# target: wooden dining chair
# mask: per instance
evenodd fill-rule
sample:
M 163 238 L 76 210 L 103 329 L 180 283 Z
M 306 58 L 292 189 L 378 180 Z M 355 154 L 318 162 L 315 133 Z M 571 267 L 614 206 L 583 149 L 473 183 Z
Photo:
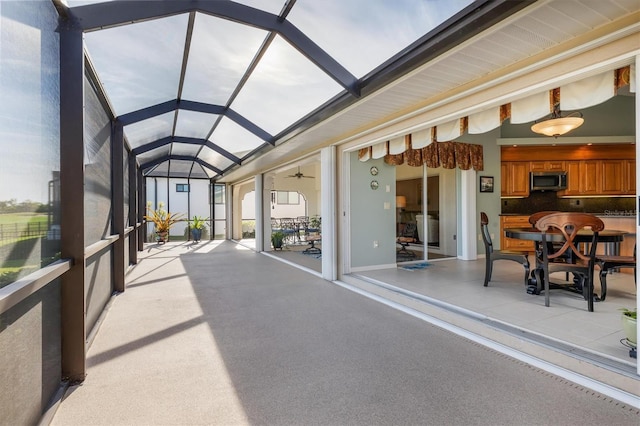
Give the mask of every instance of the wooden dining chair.
M 530 224 L 534 227 L 535 227 L 538 220 L 547 215 L 555 213 L 559 213 L 559 211 L 541 211 L 539 212 L 533 213 L 533 214 L 529 216 L 528 220 Z
M 598 255 L 596 258 L 596 262 L 600 267 L 600 274 L 599 272 L 601 288 L 600 300 L 604 301 L 606 297 L 607 287 L 606 277 L 608 273 L 621 268 L 633 268 L 633 272 L 634 282 L 637 288 L 636 269 L 636 245 L 634 244 L 633 256 L 607 255 Z
M 543 217 L 555 213 L 560 213 L 560 211 L 540 211 L 533 214 L 529 216 L 528 220 L 532 227 L 535 227 L 537 222 Z M 536 243 L 535 251 L 536 259 L 536 264 L 542 261 L 542 249 L 540 243 Z M 548 242 L 547 247 L 550 252 L 554 252 L 558 250 L 562 245 L 562 243 L 556 243 Z M 567 272 L 564 278 L 568 281 L 569 277 L 569 273 Z M 570 253 L 567 253 L 566 256 L 570 256 Z
M 593 312 L 593 281 L 596 256 L 595 255 L 599 232 L 604 229 L 604 224 L 601 219 L 593 215 L 584 213 L 553 213 L 540 218 L 536 223 L 536 228 L 542 232 L 542 264 L 535 269 L 534 274 L 539 287 L 543 282 L 545 297 L 545 306 L 549 307 L 550 274 L 556 272 L 571 272 L 578 279 L 583 296 L 587 300 L 589 312 Z M 590 243 L 587 245 L 589 252 L 584 254 L 579 250 L 576 238 L 579 232 L 588 228 L 593 232 Z M 551 240 L 547 237 L 549 233 L 560 233 L 564 239 L 564 243 L 553 252 L 549 249 Z
M 528 285 L 530 266 L 527 253 L 502 250 L 494 250 L 492 240 L 488 228 L 489 221 L 486 212 L 481 212 L 480 215 L 481 231 L 483 240 L 485 247 L 485 255 L 486 261 L 484 282 L 484 286 L 487 287 L 492 275 L 493 263 L 498 260 L 510 260 L 522 264 L 525 270 L 524 279 L 525 288 Z

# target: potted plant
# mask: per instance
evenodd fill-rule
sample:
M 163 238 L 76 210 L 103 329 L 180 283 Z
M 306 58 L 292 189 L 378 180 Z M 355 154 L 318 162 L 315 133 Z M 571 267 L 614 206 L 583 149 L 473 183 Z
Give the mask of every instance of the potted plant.
M 202 217 L 195 215 L 190 221 L 191 232 L 193 240 L 197 242 L 201 240 L 203 230 L 207 226 L 207 222 L 208 218 L 206 219 Z
M 150 203 L 147 204 L 147 215 L 144 216 L 145 220 L 153 222 L 155 227 L 156 241 L 160 244 L 165 243 L 169 238 L 169 229 L 177 222 L 182 220 L 182 214 L 174 214 L 164 210 L 164 203 L 158 203 L 158 209 L 152 209 Z
M 280 231 L 273 231 L 271 235 L 271 242 L 275 250 L 280 249 L 282 249 L 285 236 L 284 232 Z
M 622 321 L 626 339 L 634 346 L 637 346 L 637 313 L 636 309 L 621 308 L 622 314 Z
M 309 220 L 309 231 L 312 232 L 320 233 L 321 231 L 321 217 L 316 215 L 312 216 Z

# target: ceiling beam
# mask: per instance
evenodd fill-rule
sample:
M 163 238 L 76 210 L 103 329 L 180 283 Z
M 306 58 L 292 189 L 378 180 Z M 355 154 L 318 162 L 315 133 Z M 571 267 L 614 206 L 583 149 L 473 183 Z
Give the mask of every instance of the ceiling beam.
M 178 108 L 178 102 L 176 99 L 151 106 L 135 111 L 118 116 L 117 120 L 121 122 L 123 126 L 132 124 L 157 116 L 174 111 Z
M 231 161 L 236 165 L 240 165 L 242 161 L 240 158 L 218 146 L 209 140 L 198 138 L 175 136 L 173 137 L 166 137 L 147 143 L 136 148 L 131 152 L 135 155 L 139 155 L 172 143 L 180 143 L 205 146 L 220 154 Z
M 160 164 L 166 161 L 174 160 L 193 161 L 213 171 L 219 175 L 222 175 L 223 172 L 219 169 L 203 160 L 192 156 L 186 155 L 167 155 L 150 161 L 145 163 L 140 166 L 143 171 L 150 168 Z
M 274 145 L 275 141 L 273 136 L 255 124 L 233 110 L 223 106 L 192 101 L 174 99 L 176 100 L 169 101 L 125 114 L 122 115 L 117 118 L 124 126 L 135 123 L 160 115 L 180 109 L 185 110 L 225 116 L 246 130 L 269 144 Z

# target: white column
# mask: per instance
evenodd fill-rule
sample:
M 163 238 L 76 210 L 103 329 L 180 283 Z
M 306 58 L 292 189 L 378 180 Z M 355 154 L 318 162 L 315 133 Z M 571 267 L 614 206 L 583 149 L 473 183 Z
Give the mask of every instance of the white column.
M 264 251 L 264 226 L 263 228 L 264 220 L 264 210 L 263 206 L 264 204 L 263 187 L 264 189 L 263 180 L 263 174 L 259 174 L 255 176 L 254 184 L 255 196 L 255 249 L 258 253 Z
M 461 172 L 461 226 L 459 235 L 461 246 L 461 252 L 459 257 L 463 260 L 473 260 L 477 259 L 477 249 L 476 226 L 477 221 L 476 208 L 476 171 L 472 169 Z
M 640 156 L 640 146 L 638 143 L 640 140 L 640 97 L 637 92 L 640 85 L 640 55 L 636 55 L 635 62 L 635 88 L 636 92 L 635 97 L 635 112 L 636 144 L 636 195 L 639 187 L 640 189 L 640 171 L 638 167 Z M 640 205 L 640 199 L 636 196 L 636 215 L 638 214 Z M 636 227 L 637 225 L 636 235 L 640 235 L 640 222 L 636 218 Z M 640 310 L 640 299 L 636 296 L 636 305 L 637 310 Z M 637 374 L 640 375 L 640 363 L 637 363 Z M 638 340 L 640 333 L 636 337 L 636 343 Z
M 227 192 L 228 197 L 227 202 L 228 216 L 227 214 L 228 222 L 228 233 L 230 238 L 239 240 L 242 236 L 242 215 L 241 202 L 242 198 L 240 192 L 241 187 L 238 185 L 234 185 L 229 187 L 231 190 Z
M 271 207 L 271 192 L 273 188 L 274 177 L 273 173 L 263 174 L 263 190 L 262 215 L 261 213 L 263 234 L 262 243 L 262 251 L 269 251 L 271 246 L 271 216 L 272 212 Z
M 322 277 L 327 280 L 337 280 L 337 231 L 336 222 L 337 218 L 336 207 L 336 151 L 334 146 L 321 149 L 321 204 L 320 208 L 322 221 Z

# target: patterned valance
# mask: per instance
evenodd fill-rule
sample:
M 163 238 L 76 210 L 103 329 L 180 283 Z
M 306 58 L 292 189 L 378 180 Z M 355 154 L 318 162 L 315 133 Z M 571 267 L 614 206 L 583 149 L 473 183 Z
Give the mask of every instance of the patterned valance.
M 510 119 L 511 123 L 526 123 L 540 119 L 562 108 L 572 110 L 589 107 L 605 101 L 614 96 L 621 87 L 630 86 L 630 91 L 635 92 L 634 82 L 635 67 L 628 66 L 593 76 L 554 89 L 529 96 L 507 104 L 424 129 L 419 130 L 409 135 L 401 136 L 359 150 L 358 157 L 360 161 L 383 158 L 386 163 L 392 165 L 408 164 L 416 167 L 426 163 L 428 167 L 459 168 L 466 171 L 472 168 L 478 171 L 483 170 L 482 146 L 451 141 L 465 134 L 480 134 L 490 131 L 500 126 L 506 119 Z
M 416 149 L 410 148 L 400 154 L 389 154 L 384 157 L 384 163 L 395 166 L 405 164 L 414 167 L 420 167 L 424 164 L 430 168 L 435 168 L 442 167 L 446 169 L 454 169 L 456 166 L 463 170 L 468 170 L 472 168 L 477 171 L 483 171 L 483 149 L 482 145 L 462 143 L 463 142 L 435 142 L 423 148 Z

